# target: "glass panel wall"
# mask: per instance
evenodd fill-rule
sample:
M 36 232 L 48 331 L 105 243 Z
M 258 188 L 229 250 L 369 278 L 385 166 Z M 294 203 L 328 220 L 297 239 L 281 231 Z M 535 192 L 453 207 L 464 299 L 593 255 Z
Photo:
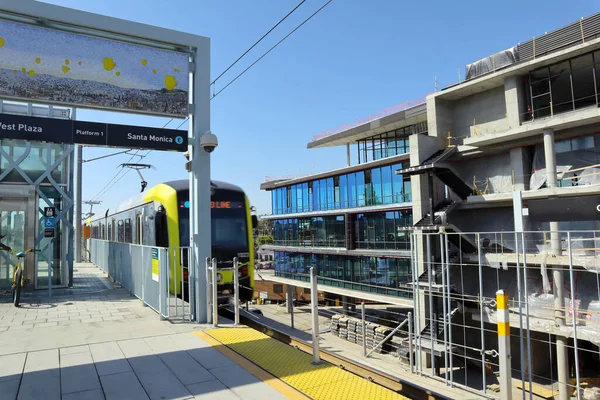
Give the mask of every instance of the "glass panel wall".
M 570 111 L 587 106 L 598 105 L 600 90 L 599 92 L 600 51 L 596 51 L 534 70 L 529 73 L 527 84 L 528 107 L 531 111 L 527 113 L 529 119 L 539 118 Z
M 403 286 L 411 281 L 411 267 L 409 259 L 403 259 L 376 257 L 354 257 L 331 255 L 275 252 L 275 275 L 282 277 L 299 280 L 309 281 L 310 266 L 316 266 L 319 277 L 318 283 L 333 286 L 400 297 L 412 298 L 412 290 Z
M 357 141 L 358 147 L 358 164 L 398 155 L 409 153 L 409 143 L 408 136 L 415 134 L 427 134 L 427 122 L 421 122 L 416 124 L 412 125 Z
M 337 176 L 274 189 L 271 194 L 272 198 L 273 214 L 281 214 L 340 209 L 406 202 L 411 202 L 411 189 L 410 178 L 395 174 L 396 170 L 404 168 L 402 163 L 395 164 Z
M 401 210 L 397 211 L 357 214 L 354 223 L 354 235 L 355 244 L 354 248 L 359 249 L 379 249 L 402 250 L 410 250 L 410 234 L 408 230 L 412 225 L 412 210 Z
M 285 246 L 327 247 L 337 247 L 341 248 L 345 247 L 345 217 L 341 216 L 328 216 L 308 218 L 296 218 L 275 220 L 273 232 L 274 240 L 274 244 Z

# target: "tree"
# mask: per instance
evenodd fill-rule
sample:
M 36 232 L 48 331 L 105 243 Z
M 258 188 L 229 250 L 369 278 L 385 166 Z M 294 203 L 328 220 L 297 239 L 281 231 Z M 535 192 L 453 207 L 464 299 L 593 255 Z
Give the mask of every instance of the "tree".
M 261 219 L 259 215 L 258 227 L 257 225 L 257 231 L 258 235 L 268 235 L 272 236 L 273 234 L 273 220 L 269 220 Z
M 274 239 L 273 236 L 269 235 L 262 235 L 258 237 L 257 241 L 257 245 L 260 246 L 267 244 L 272 244 L 274 243 Z

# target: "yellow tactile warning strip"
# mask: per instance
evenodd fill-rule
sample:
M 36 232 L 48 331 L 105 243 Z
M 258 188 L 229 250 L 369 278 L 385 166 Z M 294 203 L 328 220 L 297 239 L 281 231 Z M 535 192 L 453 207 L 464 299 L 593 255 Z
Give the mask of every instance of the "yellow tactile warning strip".
M 282 394 L 287 398 L 293 400 L 309 400 L 311 399 L 271 374 L 224 345 L 216 339 L 202 331 L 197 331 L 195 334 L 214 347 L 223 354 L 255 376 Z
M 381 386 L 325 362 L 319 365 L 311 364 L 312 358 L 309 354 L 290 346 L 248 327 L 222 328 L 205 331 L 204 332 L 268 372 L 294 388 L 315 400 L 368 400 L 407 399 L 407 398 Z

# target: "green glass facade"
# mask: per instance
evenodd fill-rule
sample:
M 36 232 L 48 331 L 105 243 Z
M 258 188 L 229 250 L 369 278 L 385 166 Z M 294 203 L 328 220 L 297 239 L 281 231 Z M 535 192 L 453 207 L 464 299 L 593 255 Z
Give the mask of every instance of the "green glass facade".
M 274 243 L 277 245 L 296 246 L 315 247 L 345 247 L 345 219 L 343 215 L 337 216 L 323 216 L 307 218 L 293 218 L 289 219 L 275 220 L 273 228 Z
M 326 285 L 398 297 L 412 298 L 412 290 L 402 286 L 411 281 L 412 270 L 409 259 L 401 259 L 377 257 L 354 257 L 319 254 L 310 254 L 283 252 L 275 252 L 275 276 L 306 281 L 310 281 L 310 266 L 316 266 L 319 277 L 318 283 Z

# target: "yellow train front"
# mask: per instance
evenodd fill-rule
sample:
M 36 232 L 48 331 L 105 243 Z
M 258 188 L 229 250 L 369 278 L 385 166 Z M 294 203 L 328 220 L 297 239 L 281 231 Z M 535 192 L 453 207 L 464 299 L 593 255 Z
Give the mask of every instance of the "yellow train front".
M 107 210 L 104 216 L 91 221 L 92 229 L 92 237 L 117 242 L 172 248 L 170 264 L 170 293 L 188 298 L 188 253 L 190 233 L 190 219 L 189 180 L 177 180 L 159 184 L 123 203 L 114 210 Z M 241 188 L 225 182 L 211 181 L 211 225 L 212 257 L 216 258 L 219 276 L 218 289 L 220 295 L 225 296 L 233 294 L 233 258 L 237 256 L 239 264 L 240 301 L 249 301 L 253 298 L 254 278 L 254 248 L 252 231 L 257 219 L 251 215 L 250 205 L 247 197 Z M 181 293 L 181 279 L 184 279 L 184 293 Z M 179 272 L 183 266 L 183 275 Z

